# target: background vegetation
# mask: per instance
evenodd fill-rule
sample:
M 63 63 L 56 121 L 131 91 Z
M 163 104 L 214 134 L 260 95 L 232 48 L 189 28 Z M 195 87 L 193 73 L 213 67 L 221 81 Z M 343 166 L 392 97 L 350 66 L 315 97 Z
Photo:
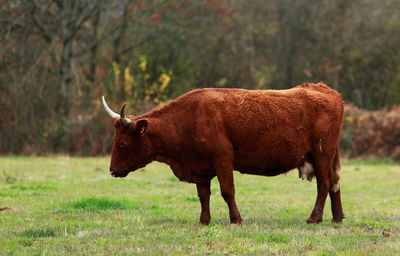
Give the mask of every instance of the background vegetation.
M 398 255 L 400 251 L 400 207 L 400 197 L 398 191 L 400 179 L 399 165 L 381 163 L 343 161 L 341 184 L 343 207 L 346 218 L 342 224 L 332 224 L 329 199 L 326 204 L 323 222 L 318 225 L 307 225 L 306 220 L 311 212 L 316 198 L 316 183 L 298 180 L 297 171 L 275 177 L 262 177 L 235 173 L 236 195 L 237 204 L 244 220 L 241 226 L 229 225 L 228 209 L 220 193 L 217 179 L 213 180 L 211 190 L 211 224 L 207 226 L 199 225 L 200 205 L 195 185 L 180 183 L 166 165 L 154 163 L 146 167 L 146 171 L 138 171 L 123 179 L 115 179 L 108 174 L 109 158 L 86 158 L 50 157 L 43 158 L 21 157 L 0 157 L 0 254 L 5 255 Z
M 387 122 L 380 118 L 380 112 L 364 112 L 364 110 L 382 110 L 384 114 L 400 103 L 400 3 L 396 0 L 356 0 L 352 1 L 306 0 L 221 0 L 113 0 L 0 0 L 0 153 L 44 154 L 50 152 L 89 155 L 105 154 L 110 151 L 112 133 L 111 122 L 101 109 L 100 98 L 103 94 L 116 111 L 122 102 L 127 101 L 129 113 L 137 114 L 148 110 L 152 107 L 197 87 L 238 87 L 250 89 L 279 89 L 288 88 L 306 81 L 324 81 L 342 94 L 346 102 L 359 108 L 349 107 L 357 112 L 348 112 L 342 148 L 353 157 L 364 155 L 366 147 L 376 148 L 381 144 L 392 145 L 376 153 L 380 156 L 399 158 L 400 130 L 392 127 L 399 127 L 400 111 L 395 107 Z M 358 116 L 372 116 L 376 124 L 363 127 L 368 128 L 378 127 L 382 121 L 389 125 L 375 146 L 367 135 L 376 132 L 357 128 Z M 386 136 L 387 129 L 395 133 Z M 357 148 L 361 143 L 367 146 Z M 377 152 L 367 151 L 373 155 Z

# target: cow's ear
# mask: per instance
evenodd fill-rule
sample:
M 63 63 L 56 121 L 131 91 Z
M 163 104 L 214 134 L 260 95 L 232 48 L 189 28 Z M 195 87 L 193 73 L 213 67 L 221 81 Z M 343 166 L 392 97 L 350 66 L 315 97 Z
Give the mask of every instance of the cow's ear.
M 148 125 L 148 121 L 143 119 L 144 120 L 140 120 L 136 123 L 135 134 L 136 135 L 143 136 L 147 129 Z

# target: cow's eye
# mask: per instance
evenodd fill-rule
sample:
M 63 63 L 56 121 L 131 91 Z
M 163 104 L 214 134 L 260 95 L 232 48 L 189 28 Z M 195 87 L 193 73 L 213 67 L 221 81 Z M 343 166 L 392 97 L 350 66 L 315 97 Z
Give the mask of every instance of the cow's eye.
M 120 148 L 124 148 L 126 146 L 126 142 L 120 142 L 119 145 Z

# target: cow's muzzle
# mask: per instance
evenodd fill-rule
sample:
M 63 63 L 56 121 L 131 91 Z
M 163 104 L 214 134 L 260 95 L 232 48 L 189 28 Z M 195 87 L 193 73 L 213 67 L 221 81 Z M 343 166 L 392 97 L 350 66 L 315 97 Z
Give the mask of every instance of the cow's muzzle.
M 124 173 L 126 172 L 121 172 L 114 169 L 110 167 L 110 172 L 111 176 L 116 177 L 123 178 L 121 177 L 126 177 L 128 173 L 129 172 Z

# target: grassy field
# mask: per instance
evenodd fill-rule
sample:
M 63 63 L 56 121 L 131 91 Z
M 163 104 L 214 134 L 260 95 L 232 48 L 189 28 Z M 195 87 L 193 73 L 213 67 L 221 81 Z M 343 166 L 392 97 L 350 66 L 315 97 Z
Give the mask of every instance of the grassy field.
M 341 182 L 343 206 L 346 218 L 342 225 L 331 223 L 330 202 L 328 198 L 322 224 L 309 226 L 305 222 L 312 210 L 316 195 L 316 184 L 298 180 L 296 171 L 273 178 L 235 174 L 237 204 L 244 220 L 242 226 L 230 225 L 227 206 L 220 195 L 217 179 L 212 182 L 211 208 L 212 221 L 209 226 L 198 225 L 200 206 L 195 185 L 179 182 L 173 175 L 168 166 L 158 163 L 147 166 L 144 171 L 138 171 L 123 179 L 112 178 L 108 172 L 109 158 L 78 158 L 58 157 L 44 158 L 22 157 L 1 157 L 0 162 L 0 210 L 0 251 L 2 255 L 208 255 L 400 255 L 400 166 L 392 164 L 345 161 L 342 165 L 342 178 Z

